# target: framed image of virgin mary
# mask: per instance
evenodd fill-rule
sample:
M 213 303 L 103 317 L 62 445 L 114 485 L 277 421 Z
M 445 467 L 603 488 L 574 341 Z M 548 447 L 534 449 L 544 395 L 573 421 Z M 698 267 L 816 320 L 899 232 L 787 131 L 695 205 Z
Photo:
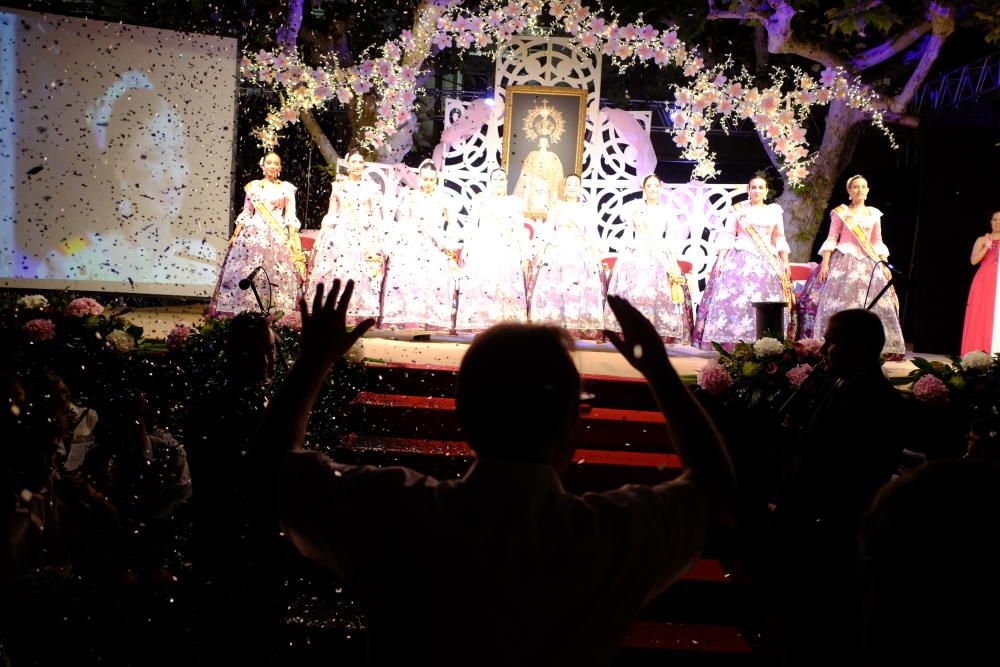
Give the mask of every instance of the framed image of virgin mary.
M 514 184 L 513 194 L 524 200 L 526 212 L 544 213 L 560 196 L 565 177 L 582 170 L 587 96 L 587 90 L 567 87 L 513 86 L 506 90 L 505 116 L 502 166 L 507 170 L 508 182 Z

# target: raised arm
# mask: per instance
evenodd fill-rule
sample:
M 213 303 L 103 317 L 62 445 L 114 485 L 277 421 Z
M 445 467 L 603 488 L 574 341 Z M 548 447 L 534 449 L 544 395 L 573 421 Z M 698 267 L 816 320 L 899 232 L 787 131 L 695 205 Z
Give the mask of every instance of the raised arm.
M 354 285 L 353 280 L 348 280 L 340 297 L 341 280 L 335 280 L 326 299 L 322 283 L 317 288 L 311 312 L 304 300 L 299 301 L 303 324 L 300 352 L 284 381 L 276 392 L 267 408 L 252 447 L 251 465 L 259 481 L 267 488 L 261 491 L 270 495 L 261 497 L 273 498 L 277 472 L 282 458 L 289 452 L 303 447 L 309 416 L 327 375 L 332 367 L 375 322 L 370 318 L 362 322 L 350 332 L 346 327 L 346 315 Z
M 712 420 L 682 381 L 670 363 L 664 345 L 651 322 L 626 300 L 609 294 L 607 300 L 622 329 L 621 334 L 605 330 L 606 335 L 629 363 L 645 377 L 664 416 L 671 441 L 684 469 L 682 477 L 695 482 L 702 490 L 712 509 L 723 508 L 735 489 L 735 474 L 723 440 Z

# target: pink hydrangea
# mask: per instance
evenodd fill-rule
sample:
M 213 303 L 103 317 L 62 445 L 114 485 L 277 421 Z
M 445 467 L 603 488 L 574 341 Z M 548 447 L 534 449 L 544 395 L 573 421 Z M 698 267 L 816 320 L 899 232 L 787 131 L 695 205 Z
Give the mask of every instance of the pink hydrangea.
M 922 402 L 933 403 L 942 403 L 946 401 L 949 393 L 946 385 L 940 379 L 933 375 L 928 374 L 922 377 L 914 383 L 912 390 L 915 397 Z
M 302 322 L 301 313 L 297 310 L 293 310 L 284 314 L 282 318 L 277 322 L 277 326 L 286 327 L 295 330 L 301 330 L 302 326 Z
M 725 393 L 732 383 L 732 378 L 726 369 L 716 361 L 712 360 L 698 373 L 698 384 L 701 389 L 712 395 L 719 396 Z
M 813 370 L 813 366 L 809 364 L 803 363 L 791 368 L 786 374 L 786 376 L 792 386 L 798 388 Z
M 88 297 L 82 297 L 73 300 L 69 304 L 66 311 L 69 316 L 77 317 L 96 316 L 100 315 L 104 310 L 102 305 L 92 298 Z
M 36 318 L 25 323 L 23 329 L 28 340 L 34 342 L 41 342 L 51 340 L 55 337 L 55 325 L 51 320 L 43 318 Z
M 165 342 L 168 349 L 177 349 L 183 347 L 187 342 L 193 330 L 187 325 L 183 323 L 177 323 L 170 331 L 166 337 Z

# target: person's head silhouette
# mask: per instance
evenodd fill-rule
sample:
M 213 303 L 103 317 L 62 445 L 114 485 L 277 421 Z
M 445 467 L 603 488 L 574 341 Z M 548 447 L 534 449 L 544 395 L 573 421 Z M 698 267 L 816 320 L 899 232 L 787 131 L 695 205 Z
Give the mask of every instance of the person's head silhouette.
M 574 343 L 565 331 L 556 327 L 506 323 L 493 327 L 477 336 L 462 360 L 457 383 L 457 407 L 460 420 L 471 448 L 481 457 L 548 464 L 560 469 L 569 463 L 574 449 L 570 442 L 579 418 L 580 378 L 570 353 Z

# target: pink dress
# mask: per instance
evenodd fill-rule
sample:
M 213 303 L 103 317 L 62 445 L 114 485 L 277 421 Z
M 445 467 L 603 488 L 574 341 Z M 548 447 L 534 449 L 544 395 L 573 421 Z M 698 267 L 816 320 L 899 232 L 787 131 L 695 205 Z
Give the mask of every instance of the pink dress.
M 828 237 L 821 247 L 819 253 L 832 252 L 827 280 L 819 287 L 813 336 L 823 337 L 830 317 L 837 312 L 848 309 L 865 308 L 886 284 L 885 274 L 880 270 L 876 270 L 874 261 L 864 250 L 854 234 L 841 218 L 837 208 L 831 211 L 831 223 Z M 905 353 L 905 346 L 898 315 L 898 302 L 894 290 L 891 286 L 871 310 L 882 320 L 886 339 L 883 353 L 889 355 L 901 355 Z M 858 226 L 878 255 L 888 256 L 889 252 L 882 239 L 881 224 L 882 213 L 876 207 L 866 206 L 863 210 L 851 213 Z
M 248 185 L 244 208 L 236 222 L 243 225 L 243 229 L 227 253 L 208 310 L 209 316 L 231 316 L 245 310 L 259 310 L 252 291 L 240 289 L 239 283 L 258 267 L 263 267 L 256 277 L 255 284 L 266 309 L 270 305 L 270 312 L 290 313 L 296 306 L 300 283 L 298 273 L 293 264 L 285 229 L 289 224 L 297 230 L 301 227 L 295 212 L 295 186 L 285 181 L 274 183 L 261 179 Z M 281 231 L 276 230 L 254 207 L 250 196 L 258 197 L 271 212 Z
M 972 282 L 968 298 L 962 337 L 961 351 L 962 355 L 975 350 L 990 352 L 992 347 L 996 286 L 998 270 L 998 257 L 1000 257 L 1000 240 L 993 240 L 980 264 Z

